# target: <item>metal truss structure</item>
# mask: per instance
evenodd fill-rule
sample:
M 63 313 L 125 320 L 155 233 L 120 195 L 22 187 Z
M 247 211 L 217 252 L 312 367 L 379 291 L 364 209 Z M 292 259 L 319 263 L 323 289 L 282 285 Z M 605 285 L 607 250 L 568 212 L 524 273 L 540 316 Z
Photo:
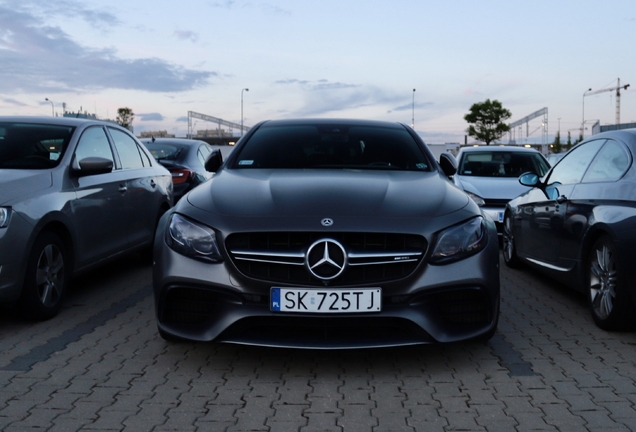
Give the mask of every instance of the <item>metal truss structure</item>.
M 538 130 L 541 129 L 541 144 L 548 144 L 548 107 L 539 110 L 519 120 L 509 124 L 510 128 L 509 135 L 509 144 L 522 144 L 521 142 L 517 142 L 516 137 L 517 127 L 519 131 L 519 141 L 523 138 L 522 124 L 526 124 L 526 138 L 528 137 Z M 541 125 L 536 128 L 531 132 L 529 126 L 529 121 L 539 117 L 543 117 Z
M 217 129 L 219 138 L 222 137 L 221 125 L 228 127 L 230 133 L 233 133 L 233 129 L 237 129 L 244 132 L 250 129 L 250 127 L 211 116 L 191 111 L 188 111 L 188 138 L 192 138 L 194 134 L 192 120 L 193 118 L 218 124 L 218 128 Z

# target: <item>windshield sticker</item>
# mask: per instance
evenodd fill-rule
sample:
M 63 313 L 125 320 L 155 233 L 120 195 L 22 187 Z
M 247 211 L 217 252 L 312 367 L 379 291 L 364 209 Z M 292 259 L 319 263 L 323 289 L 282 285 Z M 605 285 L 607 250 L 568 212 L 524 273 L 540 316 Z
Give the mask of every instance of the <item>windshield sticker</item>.
M 254 164 L 254 161 L 252 160 L 242 160 L 238 162 L 238 165 L 250 166 Z
M 422 163 L 417 163 L 416 166 L 419 170 L 420 169 L 424 170 L 428 168 L 427 165 L 428 164 Z

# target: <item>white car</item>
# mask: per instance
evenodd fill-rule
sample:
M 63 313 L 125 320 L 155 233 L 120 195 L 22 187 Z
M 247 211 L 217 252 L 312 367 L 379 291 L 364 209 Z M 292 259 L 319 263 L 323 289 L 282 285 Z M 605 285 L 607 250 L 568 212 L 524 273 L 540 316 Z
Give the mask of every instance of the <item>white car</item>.
M 462 189 L 495 221 L 499 237 L 502 233 L 504 212 L 507 202 L 529 189 L 519 183 L 519 176 L 526 172 L 533 172 L 542 177 L 549 171 L 550 165 L 544 156 L 536 150 L 529 148 L 514 146 L 481 146 L 477 147 L 465 147 L 461 149 L 457 157 L 458 161 L 458 170 L 453 179 L 456 185 Z
M 553 153 L 548 155 L 547 158 L 547 159 L 551 166 L 555 165 L 566 153 L 567 152 L 562 152 L 560 153 Z

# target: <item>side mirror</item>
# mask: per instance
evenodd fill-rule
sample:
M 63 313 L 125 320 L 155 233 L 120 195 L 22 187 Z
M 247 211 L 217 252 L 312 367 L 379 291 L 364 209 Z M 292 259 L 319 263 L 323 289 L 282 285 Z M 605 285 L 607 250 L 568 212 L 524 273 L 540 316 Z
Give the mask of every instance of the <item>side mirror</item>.
M 458 165 L 455 157 L 450 153 L 442 153 L 440 156 L 440 165 L 443 171 L 447 177 L 451 177 L 456 174 Z
M 525 186 L 532 187 L 536 187 L 539 183 L 539 177 L 537 174 L 530 172 L 522 174 L 519 178 L 519 183 Z
M 113 168 L 113 162 L 112 160 L 100 157 L 90 156 L 92 157 L 87 157 L 77 162 L 72 170 L 75 175 L 79 177 L 91 175 L 103 174 L 112 172 Z
M 222 165 L 223 161 L 221 150 L 217 149 L 212 151 L 205 163 L 204 167 L 205 167 L 206 171 L 216 173 Z

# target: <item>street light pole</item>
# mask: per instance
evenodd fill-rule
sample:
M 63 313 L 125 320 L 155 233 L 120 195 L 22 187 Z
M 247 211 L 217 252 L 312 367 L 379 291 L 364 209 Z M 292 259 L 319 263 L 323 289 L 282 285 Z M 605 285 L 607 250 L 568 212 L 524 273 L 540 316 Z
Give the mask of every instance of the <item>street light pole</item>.
M 243 88 L 241 91 L 241 136 L 243 136 L 243 92 L 245 91 L 249 91 L 249 89 L 247 88 Z
M 585 91 L 583 95 L 582 110 L 582 114 L 581 133 L 581 138 L 583 138 L 584 134 L 584 125 L 585 121 L 584 116 L 584 98 L 588 92 L 591 92 L 592 90 L 590 87 L 589 89 Z
M 414 98 L 416 89 L 414 87 L 412 95 L 412 127 L 414 130 Z
M 52 116 L 55 116 L 54 111 L 54 105 L 52 101 L 47 98 L 45 98 L 45 100 L 51 103 L 52 109 Z

